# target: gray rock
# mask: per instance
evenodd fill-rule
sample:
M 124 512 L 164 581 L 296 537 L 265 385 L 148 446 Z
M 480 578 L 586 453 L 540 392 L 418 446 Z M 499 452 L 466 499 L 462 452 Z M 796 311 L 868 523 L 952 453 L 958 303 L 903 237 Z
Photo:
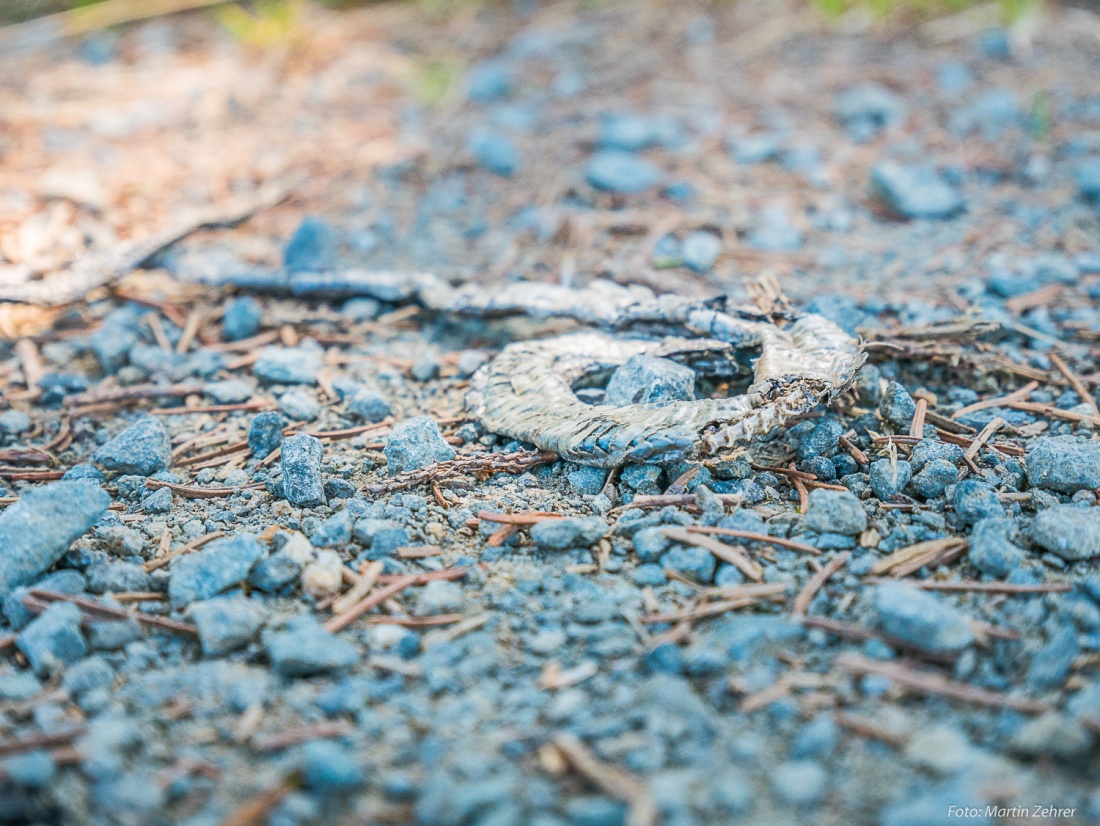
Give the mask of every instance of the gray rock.
M 161 514 L 170 512 L 173 502 L 173 494 L 171 490 L 167 488 L 161 488 L 147 495 L 142 501 L 142 507 L 145 512 L 149 514 Z
M 282 444 L 282 430 L 286 425 L 285 420 L 277 413 L 273 411 L 265 411 L 256 415 L 250 426 L 247 441 L 255 459 L 259 460 L 266 457 Z
M 876 165 L 871 171 L 871 184 L 874 191 L 890 208 L 903 218 L 914 219 L 945 219 L 953 217 L 965 210 L 965 202 L 960 194 L 943 180 L 932 170 L 925 167 L 903 166 L 895 162 L 886 161 Z
M 0 674 L 0 700 L 7 701 L 29 699 L 41 691 L 42 686 L 38 679 L 29 671 L 13 671 Z
M 1100 156 L 1084 162 L 1078 167 L 1076 175 L 1080 192 L 1085 198 L 1100 204 Z
M 55 762 L 50 753 L 44 749 L 36 749 L 8 757 L 0 764 L 0 768 L 10 781 L 17 786 L 36 789 L 45 787 L 53 777 L 56 769 Z
M 397 423 L 393 428 L 384 448 L 389 475 L 394 475 L 422 468 L 438 462 L 450 461 L 455 458 L 456 452 L 443 438 L 435 421 L 429 416 L 419 416 Z
M 712 232 L 698 231 L 690 234 L 685 238 L 681 246 L 681 260 L 684 266 L 696 272 L 703 273 L 710 271 L 722 251 L 722 240 Z
M 956 518 L 961 525 L 971 525 L 981 519 L 1000 517 L 1005 516 L 1005 510 L 998 500 L 996 494 L 988 484 L 977 480 L 968 478 L 956 484 L 953 500 Z
M 149 476 L 169 467 L 171 463 L 171 442 L 169 434 L 157 419 L 150 417 L 142 420 L 126 429 L 98 449 L 94 454 L 96 461 L 109 471 L 115 471 L 126 474 Z
M 906 389 L 897 382 L 890 382 L 879 403 L 879 411 L 883 418 L 892 424 L 897 428 L 906 429 L 911 425 L 916 409 L 916 404 Z
M 296 347 L 287 347 L 269 346 L 264 349 L 253 366 L 253 374 L 263 381 L 272 384 L 313 384 L 322 365 L 323 353 L 319 347 L 302 346 Z
M 119 621 L 95 623 L 88 628 L 87 635 L 89 646 L 93 651 L 116 651 L 124 649 L 128 644 L 144 638 L 144 631 L 140 623 L 133 619 Z
M 198 630 L 201 646 L 206 657 L 218 657 L 247 645 L 259 631 L 266 619 L 266 611 L 256 601 L 236 596 L 227 596 L 194 603 L 188 608 L 191 618 Z
M 1019 755 L 1030 758 L 1051 757 L 1059 760 L 1076 761 L 1086 756 L 1093 746 L 1094 738 L 1090 732 L 1070 717 L 1055 711 L 1051 711 L 1029 721 L 1014 733 L 1008 747 Z
M 246 382 L 234 379 L 209 382 L 204 386 L 204 393 L 211 397 L 217 404 L 234 404 L 248 401 L 252 396 L 252 388 Z
M 310 507 L 325 503 L 325 498 L 321 473 L 321 466 L 323 447 L 319 440 L 305 433 L 299 433 L 286 438 L 281 445 L 280 463 L 284 497 L 292 504 L 299 507 Z
M 944 495 L 947 488 L 956 482 L 958 475 L 958 470 L 956 466 L 946 459 L 934 459 L 927 462 L 910 482 L 910 489 L 916 495 L 926 499 L 933 499 Z
M 16 646 L 27 658 L 36 674 L 43 675 L 54 673 L 66 665 L 77 661 L 86 655 L 87 647 L 81 632 L 81 611 L 76 605 L 66 602 L 56 602 L 23 629 L 16 639 Z
M 825 454 L 838 446 L 840 436 L 844 433 L 844 428 L 838 420 L 831 418 L 826 418 L 817 423 L 810 431 L 802 436 L 799 443 L 799 458 L 805 461 Z
M 849 536 L 860 535 L 867 527 L 867 517 L 862 505 L 857 497 L 846 491 L 837 491 L 818 488 L 810 493 L 808 509 L 802 521 L 803 526 L 818 533 L 834 533 Z
M 322 219 L 312 216 L 307 216 L 301 222 L 284 249 L 284 267 L 290 273 L 330 271 L 336 268 L 337 258 L 338 236 L 334 228 Z
M 301 566 L 290 556 L 283 551 L 279 551 L 261 560 L 255 567 L 249 577 L 248 582 L 254 588 L 262 592 L 274 594 L 297 581 L 301 573 Z
M 583 495 L 595 495 L 601 492 L 607 477 L 607 472 L 600 468 L 583 466 L 567 473 L 567 479 L 574 490 Z
M 963 460 L 964 452 L 961 447 L 947 443 L 928 439 L 924 439 L 915 445 L 909 459 L 914 471 L 919 473 L 929 462 L 936 460 L 943 460 L 955 466 Z
M 134 591 L 149 591 L 149 576 L 140 565 L 127 562 L 109 560 L 86 567 L 87 588 L 90 592 L 100 594 L 108 592 L 116 593 Z
M 300 765 L 303 781 L 306 788 L 323 795 L 348 791 L 362 785 L 366 780 L 366 774 L 356 755 L 334 742 L 327 740 L 312 740 L 302 746 L 300 757 Z
M 265 550 L 255 535 L 247 533 L 215 540 L 197 552 L 177 558 L 171 565 L 168 593 L 172 605 L 176 607 L 211 598 L 246 579 L 254 565 L 264 556 Z
M 608 405 L 621 406 L 635 404 L 661 404 L 673 401 L 694 400 L 695 371 L 670 360 L 645 356 L 634 356 L 614 371 L 607 386 L 604 401 Z
M 887 501 L 898 494 L 909 484 L 912 475 L 910 462 L 903 460 L 892 461 L 888 459 L 882 459 L 872 463 L 869 469 L 869 483 L 874 494 L 878 499 Z
M 30 418 L 26 413 L 18 410 L 11 409 L 3 412 L 0 416 L 0 432 L 11 435 L 16 435 L 24 432 L 30 429 L 32 425 Z
M 906 117 L 906 108 L 901 99 L 887 88 L 875 83 L 864 83 L 839 93 L 834 104 L 834 113 L 854 141 L 861 142 L 868 140 L 884 129 L 902 123 Z
M 65 672 L 61 685 L 71 696 L 78 697 L 91 691 L 109 688 L 115 680 L 115 671 L 103 656 L 94 655 L 76 663 Z
M 595 153 L 590 159 L 585 168 L 585 180 L 596 189 L 619 194 L 635 194 L 647 190 L 656 184 L 660 178 L 660 172 L 654 165 L 630 153 L 616 150 L 608 150 Z
M 348 412 L 356 419 L 372 423 L 376 423 L 381 421 L 391 414 L 392 410 L 388 402 L 376 387 L 366 385 L 359 387 L 347 402 Z
M 777 766 L 772 774 L 772 784 L 777 797 L 787 804 L 802 807 L 809 807 L 819 802 L 827 790 L 828 776 L 823 767 L 816 762 L 807 760 L 798 760 L 784 763 Z
M 969 563 L 983 573 L 1000 578 L 1006 577 L 1022 566 L 1027 557 L 1027 552 L 1016 544 L 1019 532 L 1019 525 L 1016 520 L 1005 518 L 988 518 L 979 520 L 974 524 L 969 541 L 969 548 L 967 556 Z
M 876 587 L 873 599 L 873 606 L 880 627 L 886 632 L 916 646 L 935 652 L 948 652 L 961 650 L 973 641 L 973 634 L 967 617 L 937 597 L 919 589 L 899 583 L 890 583 Z
M 634 534 L 633 541 L 635 551 L 640 561 L 644 563 L 655 563 L 670 547 L 673 541 L 665 535 L 664 528 L 660 526 L 655 526 L 640 529 Z
M 354 516 L 351 510 L 344 508 L 322 522 L 319 528 L 310 535 L 310 542 L 316 547 L 338 547 L 347 544 L 351 541 Z
M 226 340 L 237 341 L 256 335 L 259 331 L 262 319 L 262 307 L 256 299 L 250 296 L 241 296 L 229 302 L 222 320 L 223 334 Z
M 520 157 L 514 142 L 510 137 L 496 133 L 479 132 L 472 136 L 469 142 L 470 153 L 482 168 L 492 173 L 506 177 L 512 176 L 520 165 Z
M 1037 651 L 1030 664 L 1027 675 L 1027 683 L 1039 692 L 1063 687 L 1073 663 L 1080 651 L 1076 628 L 1069 623 L 1058 628 L 1051 635 L 1049 640 Z
M 281 412 L 290 419 L 296 421 L 313 421 L 320 415 L 321 406 L 314 394 L 304 388 L 299 387 L 282 394 L 278 399 L 278 407 Z
M 715 557 L 703 548 L 678 546 L 670 550 L 661 558 L 660 563 L 663 569 L 676 571 L 699 583 L 709 584 L 713 579 L 717 563 Z
M 572 548 L 589 547 L 603 537 L 607 532 L 607 526 L 602 518 L 594 516 L 543 520 L 530 528 L 530 535 L 537 548 L 546 551 L 562 551 Z
M 299 677 L 332 672 L 349 668 L 360 659 L 360 651 L 358 647 L 329 633 L 312 619 L 306 618 L 297 621 L 292 627 L 269 634 L 264 643 L 273 669 L 282 677 Z
M 627 808 L 625 803 L 606 797 L 587 795 L 571 797 L 564 803 L 564 810 L 570 822 L 574 826 L 623 826 L 626 822 Z
M 415 616 L 423 616 L 452 613 L 461 611 L 464 603 L 464 592 L 461 586 L 454 582 L 442 580 L 436 580 L 428 583 L 420 589 L 414 611 Z
M 28 583 L 57 562 L 73 542 L 95 524 L 110 506 L 110 496 L 100 487 L 81 481 L 59 481 L 40 487 L 26 490 L 18 500 L 0 513 L 0 598 L 6 597 L 14 587 Z
M 791 755 L 792 759 L 822 758 L 830 756 L 837 746 L 840 736 L 840 728 L 831 714 L 824 713 L 818 716 L 801 728 L 795 737 L 791 747 Z
M 1038 438 L 1030 444 L 1026 459 L 1027 483 L 1034 487 L 1066 493 L 1074 493 L 1080 490 L 1092 490 L 1100 488 L 1100 441 L 1080 441 L 1070 436 Z
M 1100 555 L 1100 511 L 1094 508 L 1071 505 L 1054 505 L 1039 512 L 1032 524 L 1030 533 L 1032 541 L 1044 549 L 1070 561 L 1089 559 Z

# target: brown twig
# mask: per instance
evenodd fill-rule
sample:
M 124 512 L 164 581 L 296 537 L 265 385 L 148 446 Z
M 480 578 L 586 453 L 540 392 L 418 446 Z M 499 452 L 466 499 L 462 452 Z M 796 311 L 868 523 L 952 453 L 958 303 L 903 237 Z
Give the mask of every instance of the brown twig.
M 459 457 L 453 460 L 433 464 L 426 467 L 397 475 L 380 483 L 365 486 L 364 491 L 374 496 L 393 491 L 429 484 L 441 479 L 467 474 L 485 476 L 503 472 L 508 473 L 520 473 L 530 468 L 557 460 L 557 454 L 543 451 L 517 451 L 511 453 L 481 454 Z
M 916 401 L 915 413 L 910 428 L 909 435 L 914 438 L 918 439 L 923 439 L 924 425 L 928 408 L 928 403 L 926 399 L 921 398 Z
M 945 581 L 927 580 L 917 580 L 907 583 L 914 587 L 927 590 L 1019 594 L 1054 593 L 1071 591 L 1074 587 L 1069 583 L 1028 584 L 1004 582 L 989 582 L 966 580 L 949 580 Z M 895 581 L 887 578 L 870 577 L 861 581 L 868 584 L 880 584 Z
M 1094 398 L 1089 392 L 1083 381 L 1074 373 L 1057 353 L 1050 352 L 1049 357 L 1052 364 L 1061 372 L 1077 395 L 1080 401 L 1088 405 L 1094 416 L 1100 417 L 1100 410 Z
M 968 546 L 967 539 L 959 537 L 946 537 L 919 542 L 901 549 L 878 561 L 871 568 L 873 574 L 891 573 L 893 577 L 900 578 L 927 565 L 935 564 L 956 551 L 965 551 Z
M 865 465 L 869 464 L 870 460 L 866 453 L 854 444 L 846 434 L 839 437 L 839 443 L 859 465 Z
M 820 550 L 812 546 L 792 540 L 743 530 L 708 526 L 688 526 L 685 530 L 694 533 L 728 536 L 754 541 L 768 543 L 789 549 L 811 554 L 816 556 L 821 554 Z
M 890 634 L 834 619 L 815 615 L 807 615 L 799 618 L 803 626 L 818 629 L 841 638 L 861 642 L 878 639 L 895 649 L 934 663 L 946 665 L 953 664 L 957 658 L 956 653 L 933 651 L 897 637 Z
M 224 531 L 216 531 L 195 539 L 174 550 L 143 563 L 142 567 L 148 573 L 167 565 L 172 559 L 200 548 L 207 543 L 214 540 L 225 536 Z
M 756 582 L 763 581 L 763 570 L 761 566 L 751 559 L 740 549 L 729 545 L 704 534 L 693 533 L 679 527 L 666 527 L 663 531 L 665 536 L 675 541 L 696 546 L 708 551 L 719 559 L 735 566 L 748 578 Z
M 1008 708 L 1027 714 L 1038 714 L 1047 711 L 1049 707 L 1047 703 L 1039 700 L 997 692 L 947 678 L 934 672 L 914 669 L 900 663 L 876 660 L 853 652 L 845 652 L 836 659 L 836 666 L 853 674 L 882 676 L 888 678 L 901 687 L 922 693 L 936 695 L 984 706 L 999 708 Z
M 791 611 L 792 617 L 799 617 L 805 615 L 814 597 L 833 574 L 846 564 L 850 557 L 850 552 L 843 552 L 831 560 L 814 575 L 795 599 Z
M 1013 402 L 1025 400 L 1029 397 L 1031 393 L 1039 387 L 1039 381 L 1033 381 L 1015 391 L 1004 396 L 983 400 L 964 407 L 952 414 L 951 419 L 957 419 L 969 413 L 996 407 L 1010 407 Z
M 647 788 L 642 781 L 618 767 L 600 761 L 574 734 L 560 733 L 553 738 L 553 745 L 560 754 L 574 769 L 606 794 L 627 803 L 629 812 L 623 826 L 653 826 L 657 819 L 656 808 Z
M 217 487 L 205 488 L 188 486 L 152 479 L 147 479 L 145 485 L 148 489 L 153 490 L 167 488 L 175 494 L 187 499 L 199 499 L 222 498 L 230 496 L 243 490 L 262 490 L 264 487 L 262 483 L 256 483 L 238 487 Z
M 198 636 L 196 625 L 140 612 L 129 612 L 108 606 L 80 597 L 33 588 L 28 593 L 36 600 L 51 602 L 61 601 L 73 603 L 86 613 L 98 615 L 102 618 L 115 621 L 133 619 L 145 625 L 191 636 Z M 28 606 L 33 610 L 34 606 Z
M 86 730 L 86 726 L 78 726 L 58 731 L 41 733 L 0 742 L 0 759 L 28 751 L 53 747 L 67 744 L 84 734 Z

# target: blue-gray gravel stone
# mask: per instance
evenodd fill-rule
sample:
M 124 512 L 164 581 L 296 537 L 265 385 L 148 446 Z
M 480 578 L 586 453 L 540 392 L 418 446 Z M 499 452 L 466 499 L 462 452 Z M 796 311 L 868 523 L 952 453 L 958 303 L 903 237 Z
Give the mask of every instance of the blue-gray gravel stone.
M 18 500 L 0 513 L 0 598 L 6 597 L 13 588 L 28 583 L 59 560 L 73 542 L 91 528 L 107 510 L 111 500 L 109 495 L 100 487 L 81 481 L 59 481 L 42 487 L 27 489 Z
M 799 459 L 808 460 L 825 454 L 837 447 L 840 437 L 844 431 L 842 424 L 836 419 L 826 418 L 817 423 L 812 429 L 801 437 L 799 445 Z
M 663 526 L 654 526 L 640 529 L 633 536 L 634 549 L 640 561 L 644 563 L 655 563 L 672 546 L 672 540 L 665 534 Z
M 805 528 L 818 533 L 831 533 L 852 536 L 860 535 L 867 527 L 867 516 L 860 501 L 851 492 L 823 489 L 814 489 L 810 494 L 808 509 L 801 523 Z
M 310 507 L 325 503 L 325 498 L 321 470 L 323 447 L 319 439 L 303 432 L 286 438 L 281 444 L 280 463 L 282 474 L 283 494 L 288 502 L 299 507 Z
M 284 249 L 284 266 L 288 272 L 316 272 L 336 269 L 338 238 L 336 231 L 324 220 L 311 216 L 303 219 Z
M 356 419 L 372 423 L 376 423 L 381 421 L 391 414 L 391 408 L 388 402 L 377 388 L 368 385 L 358 388 L 347 402 L 348 412 Z
M 910 490 L 916 495 L 926 499 L 933 499 L 944 495 L 947 487 L 955 483 L 958 476 L 958 469 L 954 464 L 945 459 L 933 459 L 925 464 L 922 468 L 912 479 L 910 483 Z
M 247 441 L 255 459 L 260 460 L 266 457 L 282 444 L 282 430 L 286 423 L 282 417 L 275 411 L 265 411 L 256 415 L 250 426 Z
M 479 165 L 485 170 L 504 177 L 510 177 L 515 173 L 520 164 L 520 156 L 513 140 L 508 136 L 496 133 L 480 132 L 471 137 L 469 144 L 470 153 Z
M 393 428 L 387 440 L 384 452 L 387 462 L 387 470 L 390 475 L 395 475 L 409 471 L 416 470 L 438 462 L 450 461 L 455 458 L 456 452 L 443 438 L 435 421 L 430 416 L 419 416 L 397 423 Z
M 660 178 L 660 172 L 653 164 L 630 153 L 616 150 L 607 150 L 595 153 L 590 159 L 585 168 L 585 178 L 590 185 L 597 189 L 619 194 L 635 194 L 647 190 L 656 184 Z
M 660 561 L 661 566 L 666 570 L 673 570 L 701 584 L 709 584 L 713 579 L 716 567 L 716 560 L 714 556 L 704 549 L 691 546 L 676 546 L 663 555 Z
M 1026 458 L 1027 481 L 1030 486 L 1062 493 L 1074 493 L 1080 490 L 1092 490 L 1100 488 L 1100 441 L 1080 441 L 1070 436 L 1038 438 L 1031 443 Z
M 971 525 L 981 519 L 1005 516 L 1005 510 L 998 500 L 996 494 L 988 484 L 974 479 L 965 479 L 956 485 L 953 500 L 956 518 L 961 525 Z
M 934 652 L 950 652 L 962 650 L 973 641 L 974 637 L 967 617 L 940 598 L 914 587 L 899 583 L 890 583 L 876 587 L 873 598 L 873 606 L 880 628 L 890 634 L 914 645 Z
M 264 556 L 265 550 L 255 535 L 246 533 L 213 541 L 199 551 L 178 558 L 171 564 L 168 592 L 169 598 L 173 607 L 180 607 L 197 601 L 210 599 L 247 578 L 254 565 Z
M 315 382 L 316 376 L 322 366 L 323 352 L 319 347 L 304 346 L 292 347 L 269 346 L 264 348 L 252 368 L 254 375 L 263 381 L 272 384 L 311 384 Z
M 248 644 L 258 633 L 266 618 L 266 611 L 258 602 L 238 596 L 225 596 L 194 603 L 188 608 L 191 618 L 197 628 L 202 651 L 206 657 L 219 657 Z
M 173 492 L 168 488 L 161 488 L 147 495 L 142 501 L 142 507 L 145 512 L 149 514 L 161 514 L 170 512 L 173 501 Z
M 869 483 L 874 494 L 880 500 L 887 501 L 901 492 L 909 484 L 912 474 L 911 467 L 908 461 L 902 460 L 892 461 L 888 459 L 882 459 L 872 463 L 869 469 Z
M 606 404 L 620 406 L 635 404 L 661 404 L 673 401 L 688 401 L 694 399 L 695 372 L 689 368 L 667 359 L 644 356 L 633 356 L 614 371 L 608 383 L 604 400 Z
M 149 476 L 170 466 L 171 462 L 171 442 L 169 434 L 157 419 L 150 417 L 144 419 L 129 427 L 95 451 L 95 460 L 108 470 L 126 474 Z
M 149 591 L 149 576 L 140 565 L 118 560 L 109 560 L 89 565 L 84 571 L 87 581 L 87 589 L 92 593 L 100 594 L 110 592 Z
M 245 339 L 255 335 L 259 332 L 262 319 L 262 308 L 258 301 L 250 296 L 241 296 L 229 302 L 222 320 L 223 336 L 230 341 L 236 341 Z
M 603 537 L 607 532 L 607 526 L 602 518 L 593 516 L 543 520 L 532 526 L 529 533 L 537 548 L 547 551 L 562 551 L 572 548 L 589 547 Z
M 360 658 L 360 648 L 330 633 L 310 618 L 303 618 L 298 620 L 289 628 L 271 633 L 264 642 L 274 672 L 284 677 L 299 677 L 344 670 L 355 664 Z
M 794 760 L 776 766 L 772 774 L 772 785 L 777 797 L 787 804 L 800 807 L 808 807 L 818 803 L 827 791 L 828 776 L 824 768 L 816 762 L 807 760 Z
M 722 251 L 722 240 L 712 232 L 698 231 L 690 234 L 685 238 L 681 246 L 680 254 L 681 260 L 684 266 L 696 272 L 704 273 L 710 271 Z
M 904 429 L 910 426 L 916 410 L 916 404 L 906 389 L 897 382 L 890 382 L 884 392 L 879 404 L 879 411 L 883 418 L 898 428 Z
M 1042 548 L 1068 561 L 1076 561 L 1089 559 L 1100 555 L 1100 510 L 1092 507 L 1080 507 L 1072 505 L 1054 505 L 1039 512 L 1032 523 L 1030 534 L 1032 541 Z
M 863 142 L 873 137 L 881 130 L 902 123 L 906 117 L 906 107 L 900 98 L 884 86 L 874 83 L 863 83 L 839 93 L 834 104 L 834 115 L 844 126 L 850 137 L 856 142 Z
M 583 495 L 596 495 L 603 489 L 607 474 L 605 470 L 593 467 L 582 466 L 568 473 L 567 478 L 571 486 L 579 493 Z
M 327 740 L 314 740 L 304 744 L 301 749 L 300 764 L 304 785 L 311 790 L 322 795 L 345 792 L 362 785 L 366 779 L 366 774 L 356 755 L 337 743 Z
M 985 518 L 977 521 L 974 525 L 970 536 L 967 557 L 968 562 L 984 574 L 1003 579 L 1022 566 L 1027 557 L 1027 552 L 1016 544 L 1020 526 L 1016 520 L 1005 518 Z
M 77 661 L 86 655 L 87 649 L 81 630 L 81 611 L 76 605 L 66 602 L 56 602 L 25 627 L 16 638 L 16 646 L 26 657 L 35 673 L 42 675 L 55 673 L 66 665 Z
M 945 219 L 953 217 L 965 209 L 965 202 L 961 195 L 932 170 L 922 166 L 904 166 L 888 160 L 877 165 L 871 171 L 871 185 L 876 194 L 901 217 L 911 219 Z
M 252 571 L 248 579 L 249 584 L 258 591 L 275 594 L 298 580 L 301 572 L 301 566 L 288 554 L 281 550 L 261 560 Z
M 46 749 L 37 749 L 7 757 L 0 765 L 0 769 L 13 784 L 27 788 L 40 788 L 45 787 L 53 777 L 56 768 L 54 759 Z

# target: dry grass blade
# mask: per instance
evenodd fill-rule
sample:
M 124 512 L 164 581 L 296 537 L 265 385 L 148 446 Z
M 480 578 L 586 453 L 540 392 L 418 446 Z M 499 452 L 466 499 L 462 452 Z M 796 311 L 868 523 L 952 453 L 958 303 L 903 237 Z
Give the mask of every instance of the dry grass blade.
M 360 576 L 351 589 L 337 599 L 333 604 L 333 614 L 338 615 L 345 613 L 368 594 L 376 583 L 384 567 L 382 561 L 374 561 L 369 564 Z
M 914 587 L 926 590 L 1015 594 L 1057 593 L 1072 591 L 1074 587 L 1069 583 L 1056 583 L 1034 584 L 961 580 L 938 581 L 934 580 L 918 580 L 907 583 Z M 868 584 L 878 584 L 894 581 L 886 578 L 867 578 L 862 581 Z
M 146 562 L 142 566 L 146 572 L 154 571 L 168 564 L 172 559 L 200 548 L 207 543 L 227 535 L 222 531 L 216 531 L 191 541 L 170 552 L 166 553 Z
M 283 799 L 294 790 L 295 784 L 290 781 L 283 781 L 274 787 L 260 792 L 231 812 L 226 818 L 221 821 L 220 826 L 259 826 L 266 823 L 269 816 Z
M 1062 374 L 1070 384 L 1080 401 L 1088 405 L 1094 415 L 1100 417 L 1100 410 L 1094 397 L 1089 392 L 1083 381 L 1075 374 L 1058 354 L 1051 352 L 1049 356 L 1051 362 Z

